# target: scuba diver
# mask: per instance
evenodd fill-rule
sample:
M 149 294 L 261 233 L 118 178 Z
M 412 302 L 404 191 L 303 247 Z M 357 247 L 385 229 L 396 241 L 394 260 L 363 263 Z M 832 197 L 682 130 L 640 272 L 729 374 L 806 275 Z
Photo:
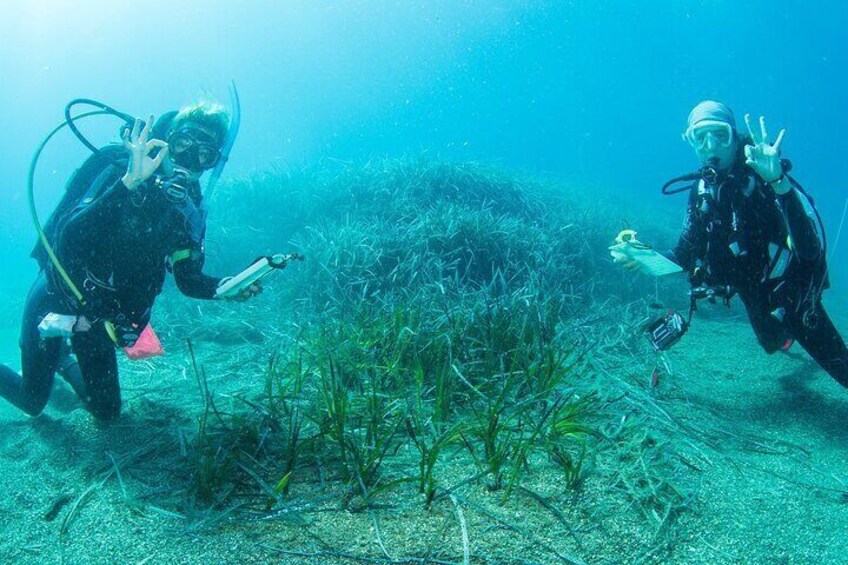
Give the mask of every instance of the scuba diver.
M 697 300 L 722 298 L 727 303 L 736 293 L 740 297 L 759 343 L 766 352 L 787 351 L 796 340 L 826 372 L 843 386 L 848 387 L 848 349 L 821 303 L 822 292 L 829 287 L 826 259 L 827 249 L 824 229 L 811 199 L 797 181 L 789 175 L 792 163 L 780 157 L 780 146 L 786 131 L 782 129 L 772 144 L 763 117 L 754 126 L 749 114 L 744 116 L 749 135 L 738 133 L 733 112 L 724 103 L 708 100 L 696 105 L 689 116 L 684 138 L 693 148 L 702 166 L 697 173 L 674 179 L 663 187 L 664 195 L 690 191 L 682 234 L 675 249 L 662 253 L 689 274 L 691 286 L 689 321 L 678 314 L 667 315 L 648 327 L 649 337 L 657 350 L 662 350 L 676 342 L 688 328 Z M 631 270 L 639 266 L 631 259 L 619 256 L 616 261 Z M 675 190 L 670 188 L 681 182 L 690 183 Z
M 199 179 L 204 172 L 214 168 L 212 179 L 216 179 L 234 141 L 238 111 L 231 129 L 230 118 L 222 105 L 199 103 L 165 114 L 154 124 L 153 115 L 146 123 L 130 117 L 122 133 L 122 143 L 97 149 L 86 142 L 95 152 L 68 180 L 65 195 L 42 231 L 32 255 L 41 268 L 26 300 L 20 340 L 22 375 L 0 364 L 0 395 L 31 416 L 39 415 L 48 402 L 56 371 L 68 382 L 96 420 L 109 421 L 119 417 L 121 404 L 116 345 L 129 353 L 147 330 L 154 300 L 161 291 L 167 271 L 171 271 L 180 291 L 187 296 L 206 300 L 222 297 L 215 292 L 225 280 L 203 274 L 206 216 Z M 227 297 L 241 301 L 262 291 L 256 282 Z

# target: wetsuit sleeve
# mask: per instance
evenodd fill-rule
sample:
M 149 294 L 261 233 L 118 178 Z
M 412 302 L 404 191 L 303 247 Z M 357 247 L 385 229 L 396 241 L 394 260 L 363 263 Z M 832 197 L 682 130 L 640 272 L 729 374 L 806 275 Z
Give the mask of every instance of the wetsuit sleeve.
M 701 253 L 704 242 L 704 233 L 702 224 L 697 211 L 697 201 L 695 191 L 691 191 L 684 220 L 683 229 L 677 244 L 674 248 L 663 253 L 666 257 L 682 267 L 684 271 L 690 272 L 695 266 L 695 261 Z
M 807 261 L 814 261 L 818 259 L 822 251 L 820 236 L 816 227 L 815 212 L 809 200 L 796 189 L 792 188 L 788 193 L 777 196 L 784 219 L 788 228 L 793 248 L 801 259 Z
M 201 203 L 200 192 L 195 192 L 196 197 L 184 200 L 180 212 L 183 219 L 180 229 L 176 230 L 171 247 L 172 251 L 169 259 L 176 284 L 181 292 L 188 297 L 203 299 L 215 299 L 215 292 L 221 279 L 203 274 L 205 259 L 204 245 L 206 229 L 206 213 Z M 195 190 L 199 191 L 199 186 L 194 186 Z
M 187 296 L 200 299 L 211 299 L 215 298 L 215 292 L 221 279 L 207 275 L 202 272 L 205 257 L 201 251 L 192 249 L 177 252 L 172 259 L 172 265 L 175 282 L 182 293 Z
M 121 216 L 121 209 L 129 200 L 129 189 L 118 179 L 99 197 L 92 202 L 73 211 L 65 222 L 56 237 L 56 252 L 69 275 L 76 285 L 83 285 L 88 275 L 87 270 L 97 265 L 108 264 L 110 259 L 109 234 L 113 232 L 114 224 Z M 119 311 L 115 294 L 96 285 L 85 289 L 87 307 L 82 311 L 92 317 L 111 317 Z
M 108 147 L 91 156 L 75 171 L 66 184 L 63 196 L 59 203 L 43 227 L 44 233 L 49 243 L 53 244 L 57 234 L 69 213 L 71 213 L 85 195 L 91 185 L 114 161 L 116 151 Z M 47 254 L 41 242 L 38 240 L 30 256 L 37 260 L 41 269 L 45 269 L 48 259 Z
M 129 191 L 121 181 L 117 180 L 99 197 L 92 202 L 73 211 L 63 226 L 59 235 L 61 255 L 64 259 L 72 263 L 80 263 L 87 264 L 91 261 L 97 261 L 97 256 L 111 232 L 114 223 L 120 216 L 121 210 L 130 197 Z
M 91 230 L 99 226 L 110 224 L 124 205 L 129 200 L 130 194 L 129 190 L 119 178 L 100 196 L 95 199 L 89 204 L 81 207 L 73 213 L 68 220 L 65 229 L 71 228 L 76 229 L 86 229 Z M 93 237 L 99 237 L 103 234 L 88 232 Z M 102 227 L 96 230 L 101 231 Z

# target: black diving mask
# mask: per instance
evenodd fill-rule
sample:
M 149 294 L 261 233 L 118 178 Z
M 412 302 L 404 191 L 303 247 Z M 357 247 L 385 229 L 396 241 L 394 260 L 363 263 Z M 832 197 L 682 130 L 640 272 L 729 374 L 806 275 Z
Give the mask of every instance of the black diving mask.
M 171 157 L 176 164 L 195 171 L 202 171 L 213 168 L 220 158 L 220 149 L 214 139 L 203 131 L 192 128 L 183 128 L 176 131 L 169 136 L 167 141 Z

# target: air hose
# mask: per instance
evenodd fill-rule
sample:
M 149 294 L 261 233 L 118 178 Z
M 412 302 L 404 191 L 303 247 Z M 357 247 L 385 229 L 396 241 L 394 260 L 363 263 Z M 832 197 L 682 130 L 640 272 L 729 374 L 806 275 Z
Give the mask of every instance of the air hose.
M 66 120 L 58 125 L 44 138 L 35 151 L 30 163 L 27 182 L 27 189 L 28 201 L 31 215 L 39 240 L 57 271 L 80 304 L 85 305 L 85 298 L 65 270 L 56 256 L 45 234 L 36 209 L 34 195 L 34 177 L 38 160 L 47 143 L 51 140 L 53 136 L 66 126 L 70 127 L 76 136 L 90 149 L 95 153 L 99 152 L 79 131 L 74 124 L 76 120 L 96 115 L 115 115 L 125 119 L 130 117 L 102 104 L 85 99 L 77 99 L 70 102 L 65 109 Z M 101 109 L 86 112 L 71 118 L 70 110 L 73 106 L 80 103 L 84 103 L 96 106 Z

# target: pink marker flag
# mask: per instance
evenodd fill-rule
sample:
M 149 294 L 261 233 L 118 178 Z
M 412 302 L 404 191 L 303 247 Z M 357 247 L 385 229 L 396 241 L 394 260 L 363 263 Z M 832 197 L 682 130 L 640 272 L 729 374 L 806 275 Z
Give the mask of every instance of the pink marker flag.
M 158 356 L 164 353 L 161 343 L 150 324 L 148 324 L 141 333 L 137 341 L 132 347 L 124 347 L 123 350 L 130 359 L 137 360 Z

